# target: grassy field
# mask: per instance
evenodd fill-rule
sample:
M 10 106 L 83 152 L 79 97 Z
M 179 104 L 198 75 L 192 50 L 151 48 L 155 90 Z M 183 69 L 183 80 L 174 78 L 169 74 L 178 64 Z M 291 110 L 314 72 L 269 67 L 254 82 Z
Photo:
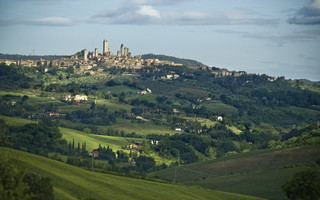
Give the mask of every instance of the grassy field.
M 155 125 L 151 122 L 150 121 L 146 121 L 139 123 L 136 120 L 133 124 L 131 121 L 123 119 L 118 118 L 116 124 L 106 127 L 109 128 L 120 131 L 125 131 L 123 132 L 129 133 L 134 132 L 139 135 L 145 135 L 153 133 L 156 134 L 173 134 L 177 133 L 177 132 L 173 130 L 168 126 L 159 125 Z
M 131 110 L 132 106 L 127 104 L 122 104 L 115 100 L 110 99 L 106 100 L 108 99 L 99 99 L 101 100 L 96 100 L 96 104 L 99 105 L 99 104 L 102 105 L 106 105 L 108 109 L 108 111 L 113 112 L 119 110 L 125 110 L 129 112 L 131 112 Z
M 183 183 L 186 185 L 193 186 L 200 186 L 206 188 L 223 191 L 256 196 L 263 198 L 277 200 L 281 200 L 285 199 L 285 194 L 282 190 L 281 187 L 294 173 L 307 168 L 301 167 L 293 167 L 295 168 L 274 169 L 276 170 L 258 171 L 249 173 L 232 175 L 222 176 L 211 178 L 197 180 Z
M 35 93 L 30 91 L 21 91 L 17 92 L 7 91 L 0 91 L 0 96 L 10 95 L 14 96 L 23 97 L 25 95 L 26 95 L 30 98 L 26 101 L 34 103 L 45 102 L 47 103 L 50 102 L 58 102 L 58 101 L 49 97 L 41 97 L 36 95 L 39 95 Z
M 200 88 L 193 87 L 189 86 L 191 87 L 179 87 L 179 88 L 174 90 L 174 94 L 177 93 L 183 94 L 184 95 L 188 95 L 195 96 L 201 98 L 207 97 L 209 94 L 209 92 Z
M 144 95 L 140 94 L 136 94 L 126 99 L 129 101 L 129 102 L 134 99 L 146 100 L 150 102 L 157 103 L 156 99 L 157 95 L 153 94 L 146 94 Z
M 86 110 L 90 108 L 90 105 L 82 104 L 84 105 L 73 105 L 59 106 L 58 109 L 59 112 L 66 113 L 72 112 L 78 110 Z
M 316 146 L 306 146 L 306 147 L 268 151 L 251 152 L 227 157 L 221 159 L 206 161 L 178 167 L 177 169 L 176 178 L 177 182 L 193 185 L 204 186 L 210 188 L 216 188 L 220 179 L 223 183 L 219 189 L 239 193 L 245 194 L 256 195 L 261 197 L 272 198 L 274 199 L 274 196 L 267 196 L 270 191 L 276 191 L 275 196 L 279 195 L 277 199 L 283 199 L 280 195 L 283 195 L 280 185 L 284 183 L 282 182 L 290 177 L 297 167 L 305 167 L 314 166 L 314 162 L 320 158 L 320 147 Z M 172 181 L 175 173 L 175 168 L 167 168 L 169 169 L 151 173 L 151 176 L 167 180 Z M 242 179 L 247 179 L 252 181 L 247 184 L 255 184 L 256 188 L 261 188 L 261 190 L 253 189 L 244 190 L 243 192 L 239 192 L 243 184 Z M 257 180 L 259 176 L 268 178 L 268 181 L 263 181 L 254 183 L 255 173 L 257 176 Z M 280 179 L 280 173 L 285 175 Z M 226 186 L 230 180 L 230 187 Z M 286 172 L 286 168 L 291 171 Z M 276 182 L 273 184 L 268 184 L 271 182 Z
M 4 120 L 5 120 L 5 121 L 8 125 L 15 126 L 22 126 L 29 123 L 37 123 L 37 122 L 29 120 L 21 119 L 20 118 L 8 117 L 1 115 L 0 114 L 0 118 Z
M 239 135 L 243 132 L 236 127 L 234 126 L 228 126 L 227 124 L 226 128 L 232 131 L 234 134 Z
M 79 141 L 81 145 L 84 142 L 86 142 L 86 146 L 88 151 L 91 151 L 99 147 L 100 143 L 102 147 L 106 147 L 109 145 L 113 150 L 114 151 L 120 150 L 121 148 L 122 147 L 130 144 L 135 141 L 142 141 L 145 139 L 133 138 L 127 138 L 119 137 L 107 136 L 91 134 L 71 129 L 65 128 L 60 128 L 61 133 L 63 134 L 63 138 L 67 140 L 69 142 L 73 142 L 73 138 L 76 145 Z
M 198 118 L 190 117 L 185 117 L 185 116 L 181 118 L 192 121 L 196 121 L 201 123 L 201 127 L 202 126 L 206 125 L 208 127 L 212 126 L 213 127 L 218 123 L 217 121 L 213 121 L 209 119 L 202 118 L 196 117 Z
M 184 199 L 182 200 L 195 199 L 240 200 L 250 200 L 259 199 L 259 198 L 242 195 L 210 190 L 197 187 L 193 187 L 176 184 L 171 184 L 119 176 L 115 175 L 95 172 L 76 167 L 60 162 L 43 157 L 7 148 L 0 147 L 1 157 L 9 153 L 10 154 L 10 158 L 18 162 L 20 166 L 24 166 L 45 176 L 49 176 L 53 185 L 56 199 L 137 199 L 141 200 L 146 199 Z
M 105 91 L 109 91 L 113 94 L 119 94 L 123 92 L 126 93 L 136 93 L 140 91 L 137 89 L 133 89 L 123 85 L 119 85 L 121 86 L 117 86 L 107 87 L 106 86 Z
M 218 102 L 214 101 L 215 102 L 208 102 L 204 103 L 204 105 L 208 110 L 216 113 L 225 114 L 226 116 L 230 116 L 238 114 L 238 112 L 237 108 L 234 107 L 223 103 L 222 102 Z

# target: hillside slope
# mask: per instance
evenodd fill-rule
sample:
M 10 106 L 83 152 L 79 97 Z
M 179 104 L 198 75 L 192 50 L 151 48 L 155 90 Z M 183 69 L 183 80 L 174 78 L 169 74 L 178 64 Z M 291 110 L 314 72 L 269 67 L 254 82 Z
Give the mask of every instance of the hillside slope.
M 137 199 L 217 199 L 225 200 L 232 199 L 260 199 L 253 197 L 216 191 L 195 187 L 191 187 L 180 185 L 170 184 L 132 178 L 108 174 L 104 174 L 90 171 L 69 165 L 43 157 L 3 147 L 0 147 L 1 156 L 9 154 L 11 158 L 20 163 L 20 164 L 51 178 L 55 193 L 57 199 Z
M 304 147 L 267 151 L 250 152 L 220 159 L 196 163 L 178 167 L 175 175 L 175 169 L 171 168 L 151 173 L 151 176 L 172 181 L 176 175 L 176 181 L 180 183 L 225 191 L 251 195 L 271 199 L 284 199 L 284 194 L 281 187 L 287 179 L 288 180 L 293 173 L 307 167 L 314 167 L 316 162 L 320 159 L 320 146 L 306 146 Z

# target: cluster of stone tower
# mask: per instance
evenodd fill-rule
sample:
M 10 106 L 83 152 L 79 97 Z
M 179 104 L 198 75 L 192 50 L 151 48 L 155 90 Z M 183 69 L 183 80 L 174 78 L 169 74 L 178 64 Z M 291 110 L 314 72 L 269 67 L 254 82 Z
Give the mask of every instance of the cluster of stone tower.
M 131 58 L 131 52 L 129 52 L 129 48 L 126 47 L 122 44 L 121 43 L 120 50 L 117 51 L 117 57 L 127 58 Z M 106 56 L 107 57 L 113 56 L 113 55 L 110 51 L 108 42 L 107 40 L 103 40 L 103 49 L 102 56 Z M 97 58 L 99 56 L 98 52 L 98 48 L 95 48 L 94 53 L 93 51 L 92 55 L 90 54 L 89 58 Z M 84 55 L 83 59 L 86 63 L 88 60 L 88 53 L 87 49 L 84 49 Z
M 120 57 L 131 57 L 131 53 L 129 52 L 129 48 L 126 47 L 122 44 L 121 43 L 120 49 L 121 50 L 117 51 L 117 56 Z

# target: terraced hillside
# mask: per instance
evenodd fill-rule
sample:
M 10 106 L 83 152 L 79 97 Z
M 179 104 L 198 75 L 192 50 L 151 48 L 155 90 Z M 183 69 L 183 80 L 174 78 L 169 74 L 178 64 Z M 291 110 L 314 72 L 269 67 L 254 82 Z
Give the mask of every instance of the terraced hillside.
M 168 168 L 168 169 L 152 173 L 151 176 L 167 180 L 172 181 L 176 178 L 176 182 L 182 183 L 188 185 L 195 185 L 213 189 L 217 189 L 225 191 L 242 193 L 271 199 L 284 199 L 284 193 L 282 192 L 281 185 L 295 172 L 307 167 L 315 167 L 315 161 L 320 159 L 320 146 L 305 146 L 303 147 L 272 151 L 252 152 L 244 154 L 212 161 L 209 161 L 182 166 L 176 168 Z
M 302 147 L 290 149 L 286 149 L 267 152 L 257 153 L 250 153 L 239 156 L 232 159 L 209 161 L 183 166 L 178 167 L 176 175 L 176 182 L 182 182 L 200 179 L 205 178 L 229 175 L 236 174 L 246 173 L 258 170 L 268 170 L 280 168 L 287 168 L 297 166 L 310 166 L 315 160 L 320 159 L 320 147 L 316 146 L 310 146 L 306 147 Z M 174 175 L 175 171 L 174 168 L 170 168 L 159 172 L 156 172 L 152 175 L 168 180 L 173 180 Z
M 95 172 L 72 166 L 53 160 L 43 157 L 3 147 L 0 147 L 0 157 L 10 153 L 10 158 L 16 161 L 21 165 L 40 173 L 51 178 L 55 193 L 56 199 L 140 199 L 195 199 L 217 199 L 221 200 L 236 199 L 245 199 L 254 200 L 259 198 L 210 190 L 197 187 L 191 187 L 180 185 L 144 180 L 109 174 Z

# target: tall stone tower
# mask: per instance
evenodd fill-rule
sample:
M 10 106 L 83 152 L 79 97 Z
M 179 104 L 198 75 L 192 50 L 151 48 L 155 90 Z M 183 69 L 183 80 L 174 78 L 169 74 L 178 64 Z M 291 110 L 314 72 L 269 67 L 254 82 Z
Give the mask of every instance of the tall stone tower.
M 124 50 L 124 56 L 128 56 L 129 50 L 129 48 L 125 47 Z
M 95 48 L 94 57 L 98 57 L 98 48 Z
M 125 51 L 124 48 L 125 48 L 123 44 L 121 44 L 120 48 L 120 52 L 121 56 L 124 56 L 125 55 Z
M 105 55 L 109 52 L 108 41 L 107 40 L 103 40 L 103 55 Z
M 88 53 L 87 49 L 84 49 L 84 57 L 83 58 L 85 62 L 87 61 L 88 57 Z

